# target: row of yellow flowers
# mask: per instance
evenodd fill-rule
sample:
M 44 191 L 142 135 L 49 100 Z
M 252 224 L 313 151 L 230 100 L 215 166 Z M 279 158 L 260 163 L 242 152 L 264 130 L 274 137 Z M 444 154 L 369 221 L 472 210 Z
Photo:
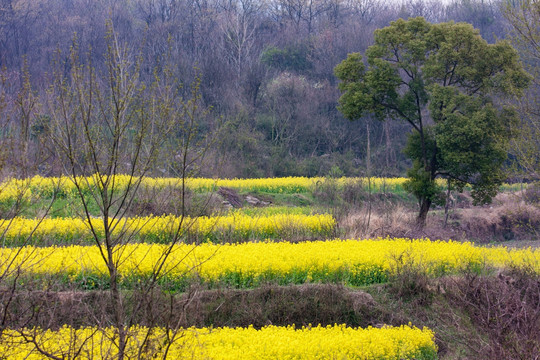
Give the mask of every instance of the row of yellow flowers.
M 262 282 L 270 281 L 282 284 L 313 282 L 339 282 L 351 285 L 361 285 L 385 282 L 390 274 L 404 266 L 419 267 L 432 276 L 439 276 L 467 269 L 482 271 L 487 268 L 499 268 L 511 266 L 527 266 L 540 273 L 540 250 L 522 249 L 514 250 L 498 247 L 493 248 L 477 247 L 470 243 L 399 239 L 376 239 L 372 240 L 336 240 L 295 243 L 282 242 L 276 243 L 252 243 L 219 245 L 207 243 L 198 246 L 183 244 L 175 246 L 163 270 L 167 275 L 163 283 L 172 288 L 180 288 L 193 279 L 210 284 L 223 283 L 239 287 L 256 286 Z M 0 250 L 0 258 L 7 260 L 0 267 L 3 272 L 8 263 L 14 269 L 21 263 L 21 268 L 29 277 L 38 278 L 55 275 L 86 288 L 98 287 L 107 284 L 107 268 L 96 246 L 76 246 L 37 248 L 28 246 L 23 248 L 5 248 Z M 123 284 L 132 284 L 151 272 L 167 246 L 156 244 L 132 244 L 114 249 Z
M 297 328 L 293 326 L 284 327 L 272 326 L 256 329 L 252 327 L 244 328 L 192 328 L 184 329 L 173 338 L 169 333 L 169 339 L 174 339 L 167 348 L 166 335 L 164 330 L 159 328 L 153 330 L 148 340 L 147 358 L 162 358 L 173 359 L 270 359 L 338 359 L 393 360 L 414 359 L 421 360 L 436 359 L 437 348 L 432 331 L 428 328 L 420 329 L 410 326 L 375 328 L 351 328 L 344 325 L 323 326 Z M 41 350 L 59 358 L 71 358 L 80 349 L 78 359 L 111 359 L 117 355 L 117 337 L 113 328 L 100 329 L 94 328 L 86 328 L 76 329 L 65 326 L 56 331 L 49 330 L 25 329 L 20 331 L 6 330 L 3 335 L 4 340 L 0 345 L 0 357 L 13 360 L 35 360 L 45 358 L 28 339 L 35 339 Z M 139 358 L 139 351 L 149 329 L 142 327 L 130 328 L 126 354 L 128 358 Z M 21 334 L 26 334 L 26 340 Z
M 230 179 L 192 178 L 185 179 L 185 184 L 188 189 L 197 192 L 215 191 L 220 187 L 234 188 L 241 191 L 276 193 L 299 193 L 312 191 L 317 184 L 325 183 L 329 178 L 319 177 L 284 177 L 280 178 Z M 26 197 L 35 196 L 50 196 L 55 190 L 62 195 L 74 194 L 77 190 L 71 178 L 67 177 L 46 177 L 37 176 L 27 179 L 12 179 L 0 184 L 0 201 L 16 198 L 22 194 Z M 382 178 L 374 177 L 370 178 L 373 191 L 393 191 L 397 189 L 401 190 L 406 178 Z M 142 188 L 155 188 L 180 187 L 183 179 L 177 178 L 156 178 L 144 177 L 141 182 Z M 84 193 L 90 187 L 98 187 L 100 182 L 95 175 L 94 176 L 77 178 Z M 116 175 L 114 184 L 114 188 L 118 190 L 124 189 L 135 180 L 127 175 Z M 362 182 L 366 187 L 368 178 L 351 178 L 343 177 L 335 180 L 339 186 L 349 183 Z
M 330 214 L 316 214 L 312 215 L 298 214 L 276 214 L 265 216 L 251 216 L 238 212 L 233 212 L 228 215 L 211 217 L 183 218 L 170 216 L 123 218 L 110 223 L 113 235 L 123 235 L 123 241 L 168 243 L 179 228 L 182 239 L 188 241 L 239 242 L 257 239 L 284 238 L 294 235 L 324 238 L 332 234 L 336 225 L 335 219 Z M 30 219 L 17 217 L 12 219 L 0 220 L 0 232 L 4 246 L 9 246 L 27 244 L 87 244 L 92 243 L 90 222 L 79 218 L 60 218 Z M 99 235 L 104 234 L 104 221 L 99 218 L 95 218 L 90 221 L 92 226 Z

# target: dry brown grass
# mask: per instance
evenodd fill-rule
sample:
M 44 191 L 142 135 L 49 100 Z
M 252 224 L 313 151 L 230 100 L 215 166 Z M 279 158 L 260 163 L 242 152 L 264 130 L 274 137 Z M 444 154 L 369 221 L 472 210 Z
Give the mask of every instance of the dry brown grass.
M 428 216 L 426 228 L 420 230 L 416 228 L 415 223 L 417 212 L 414 208 L 401 204 L 382 202 L 373 204 L 371 214 L 369 214 L 367 206 L 355 209 L 342 215 L 338 220 L 340 230 L 345 238 L 400 237 L 415 238 L 447 239 L 486 242 L 516 240 L 539 240 L 540 234 L 540 207 L 526 200 L 522 192 L 515 193 L 500 193 L 491 205 L 479 206 L 473 206 L 466 201 L 456 202 L 456 206 L 450 209 L 448 224 L 444 225 L 444 213 L 442 209 L 433 209 Z M 465 201 L 468 197 L 466 193 L 462 197 Z
M 538 240 L 540 229 L 540 208 L 523 200 L 520 193 L 513 194 L 507 193 L 503 193 L 498 195 L 492 205 L 461 210 L 459 214 L 459 224 L 469 238 L 488 241 L 493 240 L 503 241 L 508 240 L 529 240 L 534 239 Z
M 404 237 L 411 232 L 414 224 L 415 214 L 410 210 L 401 205 L 397 205 L 386 211 L 378 209 L 369 214 L 368 210 L 364 208 L 350 213 L 343 217 L 339 224 L 340 228 L 344 233 L 346 238 L 366 238 L 391 236 L 398 237 Z

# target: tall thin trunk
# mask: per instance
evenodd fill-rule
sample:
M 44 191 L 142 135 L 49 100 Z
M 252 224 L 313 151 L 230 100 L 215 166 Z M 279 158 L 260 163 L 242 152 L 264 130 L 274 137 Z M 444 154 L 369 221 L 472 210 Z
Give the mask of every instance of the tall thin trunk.
M 108 189 L 105 186 L 102 193 L 102 197 L 104 206 L 103 217 L 105 244 L 107 252 L 107 265 L 109 273 L 109 289 L 114 310 L 114 325 L 117 329 L 118 335 L 118 354 L 116 358 L 118 360 L 123 360 L 125 356 L 125 352 L 127 341 L 127 336 L 125 326 L 125 315 L 124 308 L 119 286 L 120 275 L 114 257 L 114 246 L 109 219 Z
M 444 228 L 448 227 L 447 226 L 448 219 L 449 213 L 449 208 L 451 193 L 450 179 L 447 179 L 447 191 L 445 205 L 445 215 Z
M 122 300 L 120 290 L 118 285 L 119 277 L 118 270 L 114 264 L 109 266 L 109 270 L 110 280 L 109 278 L 110 291 L 114 308 L 115 323 L 118 333 L 118 354 L 116 359 L 123 360 L 125 356 L 125 351 L 127 343 L 127 330 L 124 324 L 124 312 Z
M 371 174 L 371 160 L 370 141 L 370 121 L 369 118 L 366 122 L 367 143 L 366 156 L 366 168 L 368 176 L 368 178 Z
M 369 118 L 366 122 L 367 142 L 367 155 L 366 166 L 368 182 L 368 215 L 367 219 L 366 230 L 368 230 L 370 225 L 371 216 L 372 208 L 372 200 L 371 191 L 372 193 L 371 184 L 371 161 L 370 138 L 370 122 Z
M 386 167 L 390 169 L 390 165 L 391 149 L 392 143 L 390 137 L 388 122 L 384 122 L 383 124 L 383 128 L 386 142 L 386 149 L 385 153 Z

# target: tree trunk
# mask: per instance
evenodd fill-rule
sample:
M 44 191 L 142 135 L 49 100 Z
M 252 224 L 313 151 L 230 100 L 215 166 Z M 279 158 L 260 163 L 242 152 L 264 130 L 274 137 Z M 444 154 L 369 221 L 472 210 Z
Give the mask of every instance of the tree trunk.
M 389 126 L 387 121 L 386 120 L 383 124 L 385 137 L 386 141 L 386 149 L 385 154 L 386 166 L 388 170 L 390 167 L 390 162 L 394 163 L 395 161 L 394 156 L 393 158 L 392 142 L 390 137 Z
M 123 360 L 125 357 L 125 351 L 127 343 L 127 336 L 126 332 L 127 330 L 124 325 L 124 316 L 125 314 L 123 306 L 121 294 L 118 285 L 118 276 L 119 276 L 117 268 L 113 265 L 109 266 L 109 270 L 110 280 L 109 278 L 110 291 L 114 308 L 114 319 L 115 325 L 117 329 L 118 339 L 118 353 L 116 357 L 117 360 Z
M 372 177 L 371 170 L 371 159 L 370 136 L 370 119 L 368 119 L 366 123 L 367 143 L 367 151 L 366 166 L 368 182 L 368 214 L 367 223 L 365 228 L 367 232 L 369 229 L 371 217 L 372 209 L 372 198 L 371 175 Z
M 445 205 L 445 213 L 444 228 L 448 227 L 447 226 L 448 219 L 449 215 L 449 209 L 451 197 L 451 190 L 450 179 L 447 179 L 447 191 Z
M 420 210 L 417 219 L 416 224 L 418 229 L 422 229 L 424 228 L 426 224 L 427 216 L 429 210 L 432 202 L 431 200 L 426 198 L 422 198 L 420 202 Z

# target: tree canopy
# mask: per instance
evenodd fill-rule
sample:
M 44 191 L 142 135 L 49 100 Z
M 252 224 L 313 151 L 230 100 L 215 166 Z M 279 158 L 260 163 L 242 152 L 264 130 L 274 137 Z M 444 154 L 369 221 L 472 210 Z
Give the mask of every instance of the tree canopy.
M 412 129 L 405 151 L 414 164 L 408 172 L 409 178 L 406 188 L 418 198 L 420 206 L 418 224 L 423 227 L 431 204 L 441 198 L 442 190 L 435 180 L 439 177 L 448 179 L 450 185 L 461 191 L 466 184 L 472 185 L 472 195 L 476 203 L 489 202 L 496 192 L 503 179 L 502 166 L 506 158 L 509 142 L 514 132 L 517 116 L 516 111 L 501 99 L 505 97 L 518 95 L 529 85 L 530 77 L 523 69 L 516 51 L 506 40 L 488 44 L 470 24 L 449 22 L 433 25 L 421 17 L 406 20 L 400 19 L 393 22 L 389 26 L 375 31 L 373 45 L 366 50 L 367 67 L 359 53 L 351 54 L 335 68 L 335 74 L 341 81 L 339 87 L 342 93 L 339 109 L 348 118 L 352 120 L 361 118 L 365 114 L 375 114 L 379 120 L 392 119 L 408 122 Z

